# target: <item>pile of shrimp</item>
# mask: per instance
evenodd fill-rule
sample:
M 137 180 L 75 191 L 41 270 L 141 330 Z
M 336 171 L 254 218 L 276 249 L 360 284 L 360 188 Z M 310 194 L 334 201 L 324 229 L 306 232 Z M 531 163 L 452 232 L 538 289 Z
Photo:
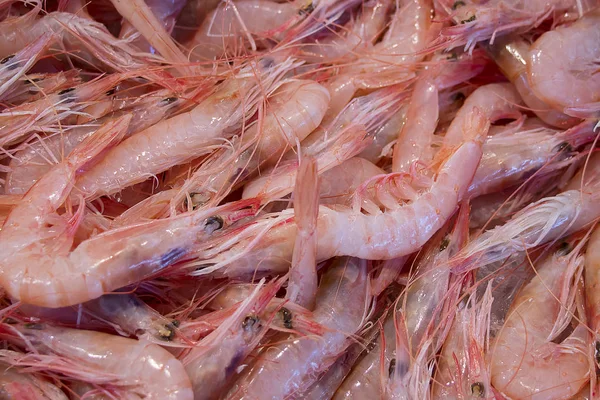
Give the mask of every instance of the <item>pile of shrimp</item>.
M 600 399 L 600 0 L 0 0 L 0 399 L 231 399 L 258 400 L 267 399 Z

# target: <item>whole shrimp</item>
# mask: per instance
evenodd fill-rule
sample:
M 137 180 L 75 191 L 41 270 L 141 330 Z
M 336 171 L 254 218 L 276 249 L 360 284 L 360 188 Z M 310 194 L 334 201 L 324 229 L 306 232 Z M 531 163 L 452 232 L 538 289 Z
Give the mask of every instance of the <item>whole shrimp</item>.
M 0 354 L 5 362 L 13 365 L 63 373 L 72 378 L 120 389 L 122 393 L 120 398 L 139 399 L 170 399 L 175 400 L 194 399 L 190 381 L 182 364 L 174 356 L 159 346 L 143 341 L 139 341 L 99 332 L 56 327 L 39 323 L 19 323 L 11 325 L 2 325 L 2 336 L 18 345 L 26 348 L 30 353 L 19 357 L 4 351 Z
M 596 10 L 584 16 L 569 26 L 561 26 L 545 33 L 532 45 L 527 62 L 527 75 L 531 88 L 536 95 L 550 106 L 567 114 L 582 117 L 597 116 L 600 112 L 600 74 L 598 74 L 598 61 L 600 57 L 600 11 Z
M 253 115 L 257 105 L 262 99 L 278 87 L 283 75 L 298 64 L 289 59 L 275 66 L 272 59 L 267 57 L 257 62 L 253 61 L 236 74 L 217 87 L 217 91 L 190 111 L 162 121 L 128 138 L 106 154 L 102 160 L 78 179 L 77 186 L 91 197 L 97 197 L 117 192 L 127 186 L 141 182 L 175 165 L 182 164 L 208 152 L 209 146 L 216 144 L 239 126 L 245 119 Z
M 15 106 L 20 105 L 26 102 L 32 102 L 38 100 L 43 97 L 61 90 L 77 86 L 81 83 L 79 73 L 75 70 L 63 71 L 55 73 L 29 74 L 23 76 L 20 80 L 16 82 L 10 90 L 4 94 L 3 99 L 9 106 Z
M 319 338 L 291 336 L 284 343 L 267 348 L 249 372 L 234 384 L 226 398 L 231 399 L 278 399 L 290 397 L 299 397 L 317 380 L 319 372 L 324 372 L 346 348 L 349 344 L 349 337 L 362 326 L 371 301 L 368 291 L 368 282 L 365 261 L 348 258 L 341 258 L 336 260 L 321 279 L 317 295 L 317 302 L 314 314 L 317 322 L 332 330 L 326 332 Z M 354 299 L 351 303 L 346 300 L 350 296 Z M 275 386 L 272 382 L 279 382 Z
M 183 98 L 173 97 L 171 91 L 163 90 L 157 92 L 152 92 L 139 98 L 130 106 L 84 125 L 73 127 L 65 132 L 41 138 L 37 141 L 27 144 L 24 148 L 13 155 L 9 164 L 10 171 L 7 173 L 5 189 L 6 194 L 23 194 L 62 158 L 68 156 L 75 147 L 92 134 L 104 123 L 121 115 L 132 114 L 132 119 L 127 128 L 126 137 L 152 126 L 178 110 L 186 102 Z
M 533 92 L 528 79 L 527 68 L 529 60 L 530 46 L 525 40 L 509 36 L 497 39 L 493 44 L 486 43 L 484 47 L 488 53 L 505 75 L 513 84 L 523 100 L 523 101 L 536 116 L 549 125 L 560 128 L 570 128 L 578 122 L 577 118 L 570 117 L 559 111 L 554 109 L 539 98 Z M 546 66 L 546 68 L 551 68 L 554 66 Z
M 317 260 L 322 261 L 337 255 L 349 255 L 373 259 L 391 259 L 410 254 L 417 250 L 437 232 L 454 213 L 457 205 L 467 190 L 481 157 L 481 136 L 487 133 L 489 122 L 479 113 L 475 113 L 469 123 L 464 126 L 465 140 L 447 158 L 442 161 L 433 181 L 425 179 L 427 185 L 423 191 L 415 190 L 403 181 L 394 184 L 395 175 L 381 177 L 379 182 L 381 186 L 380 199 L 385 199 L 386 210 L 382 212 L 377 205 L 368 199 L 357 198 L 357 203 L 362 207 L 368 207 L 375 214 L 369 215 L 355 209 L 320 207 L 317 225 L 318 238 L 317 251 Z M 291 258 L 296 229 L 288 210 L 278 214 L 278 220 L 287 222 L 279 224 L 275 222 L 257 238 L 255 228 L 249 229 L 248 233 L 253 238 L 244 240 L 218 254 L 202 256 L 191 265 L 200 266 L 194 274 L 209 274 L 215 272 L 226 274 L 247 274 L 260 268 L 269 271 L 281 270 Z M 400 195 L 403 191 L 412 202 L 404 203 Z M 397 185 L 403 189 L 391 192 L 388 185 Z
M 0 284 L 11 296 L 26 303 L 47 307 L 59 307 L 75 304 L 96 298 L 107 292 L 138 281 L 144 277 L 154 273 L 182 258 L 191 248 L 196 239 L 201 240 L 220 230 L 230 222 L 227 212 L 219 216 L 212 209 L 206 213 L 189 214 L 176 218 L 112 230 L 93 237 L 81 243 L 72 251 L 73 238 L 81 221 L 84 210 L 82 204 L 71 219 L 56 213 L 70 195 L 78 172 L 87 166 L 104 149 L 124 133 L 131 118 L 126 115 L 116 120 L 108 122 L 92 136 L 80 144 L 65 160 L 54 167 L 31 188 L 7 218 L 0 233 L 0 239 L 5 249 L 0 259 Z M 231 204 L 222 209 L 231 209 Z
M 576 394 L 589 380 L 589 364 L 587 355 L 588 333 L 583 324 L 578 324 L 568 337 L 558 342 L 556 340 L 573 319 L 576 287 L 583 272 L 583 257 L 580 253 L 585 240 L 581 240 L 571 251 L 572 243 L 567 242 L 567 249 L 560 249 L 549 256 L 540 264 L 535 277 L 526 285 L 513 302 L 503 327 L 498 334 L 492 347 L 491 362 L 491 377 L 494 387 L 511 398 L 552 399 L 567 399 Z

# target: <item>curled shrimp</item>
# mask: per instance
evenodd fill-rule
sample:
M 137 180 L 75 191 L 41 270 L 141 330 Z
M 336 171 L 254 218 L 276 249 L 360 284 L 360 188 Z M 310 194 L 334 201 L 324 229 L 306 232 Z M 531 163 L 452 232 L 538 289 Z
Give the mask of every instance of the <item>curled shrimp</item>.
M 233 385 L 227 397 L 231 399 L 279 399 L 291 396 L 300 396 L 316 381 L 319 373 L 324 372 L 349 345 L 350 336 L 357 332 L 363 324 L 371 300 L 368 291 L 368 283 L 365 260 L 341 258 L 336 260 L 322 278 L 317 295 L 317 302 L 314 314 L 317 322 L 333 330 L 325 333 L 321 338 L 291 336 L 281 344 L 267 348 L 259 361 L 253 365 L 251 370 Z M 348 295 L 353 297 L 353 302 L 347 302 Z M 279 382 L 275 386 L 272 382 Z
M 257 63 L 252 62 L 235 75 L 220 85 L 215 93 L 207 98 L 189 112 L 182 113 L 158 123 L 128 138 L 106 154 L 104 158 L 94 167 L 81 176 L 77 184 L 83 191 L 93 197 L 115 193 L 127 186 L 141 182 L 176 165 L 185 163 L 209 151 L 208 146 L 231 134 L 247 118 L 253 115 L 263 95 L 267 96 L 278 87 L 283 75 L 297 64 L 291 60 L 286 60 L 275 67 L 272 59 L 267 57 Z
M 62 373 L 75 379 L 121 389 L 123 398 L 170 399 L 174 400 L 193 399 L 191 385 L 183 366 L 177 359 L 167 351 L 156 345 L 99 332 L 55 327 L 50 325 L 38 323 L 19 323 L 11 325 L 3 324 L 1 335 L 32 352 L 22 356 L 15 356 L 4 351 L 1 356 L 7 362 L 14 365 Z
M 600 11 L 597 10 L 584 16 L 569 26 L 561 26 L 545 33 L 532 45 L 527 62 L 528 80 L 534 93 L 547 104 L 570 115 L 585 117 L 596 115 L 600 112 L 600 77 L 598 63 L 600 59 Z
M 491 375 L 492 383 L 497 390 L 512 398 L 552 399 L 567 399 L 576 394 L 589 380 L 589 364 L 587 354 L 588 333 L 583 324 L 578 324 L 570 335 L 557 343 L 555 340 L 568 326 L 573 317 L 576 287 L 583 272 L 583 257 L 580 253 L 585 240 L 579 243 L 570 253 L 569 243 L 566 250 L 560 249 L 548 257 L 540 264 L 535 277 L 528 283 L 514 300 L 503 327 L 497 336 L 492 347 L 491 364 Z
M 200 215 L 183 215 L 179 218 L 157 221 L 157 225 L 150 223 L 109 231 L 84 241 L 71 251 L 74 236 L 81 221 L 84 210 L 82 205 L 71 219 L 56 213 L 71 194 L 77 173 L 86 166 L 104 149 L 125 132 L 131 116 L 126 115 L 116 120 L 108 122 L 92 136 L 80 144 L 65 160 L 54 167 L 29 190 L 19 205 L 14 208 L 3 225 L 0 238 L 7 250 L 2 254 L 1 263 L 0 283 L 11 296 L 26 303 L 47 307 L 59 307 L 75 304 L 96 298 L 107 292 L 138 281 L 143 277 L 155 273 L 178 260 L 189 251 L 196 238 L 204 238 L 221 229 L 228 223 L 228 216 Z M 159 237 L 162 231 L 166 237 Z M 30 265 L 24 270 L 23 265 Z

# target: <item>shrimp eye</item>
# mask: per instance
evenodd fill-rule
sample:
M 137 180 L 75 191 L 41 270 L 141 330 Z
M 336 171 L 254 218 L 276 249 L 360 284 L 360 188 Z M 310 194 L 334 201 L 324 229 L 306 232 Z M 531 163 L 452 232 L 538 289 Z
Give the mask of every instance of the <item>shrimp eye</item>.
M 566 142 L 562 142 L 554 148 L 554 151 L 557 152 L 561 152 L 563 151 L 568 152 L 572 152 L 573 150 L 572 146 L 568 143 Z
M 31 84 L 42 81 L 44 79 L 40 78 L 30 78 L 32 79 L 27 79 L 27 83 L 30 84 Z
M 479 382 L 476 382 L 471 385 L 471 393 L 475 396 L 480 397 L 484 397 L 485 395 L 485 387 L 483 383 Z
M 71 92 L 75 90 L 75 88 L 68 88 L 63 90 L 62 89 L 59 93 L 58 91 L 58 95 L 63 95 Z
M 189 193 L 189 199 L 192 201 L 188 202 L 188 198 L 184 199 L 184 206 L 186 209 L 191 205 L 192 210 L 196 209 L 199 206 L 206 204 L 210 199 L 211 198 L 209 194 L 205 193 L 199 193 L 191 192 L 193 193 Z
M 3 322 L 9 324 L 17 324 L 18 322 L 18 321 L 10 317 L 6 317 L 8 318 L 5 318 Z
M 162 100 L 161 101 L 161 105 L 168 105 L 173 103 L 179 99 L 176 97 L 169 97 Z
M 446 250 L 450 243 L 450 240 L 446 237 L 441 241 L 440 248 L 440 252 Z
M 457 1 L 452 5 L 452 9 L 455 10 L 460 7 L 464 6 L 467 4 L 463 1 Z
M 11 59 L 15 57 L 15 55 L 10 55 L 6 57 L 1 60 L 0 59 L 0 64 L 4 64 L 11 60 Z
M 469 23 L 475 21 L 477 16 L 473 15 L 472 16 L 466 19 L 461 21 L 460 23 L 463 24 Z
M 252 329 L 255 325 L 259 323 L 259 319 L 257 316 L 251 315 L 246 317 L 242 323 L 242 328 L 246 331 Z
M 458 60 L 458 55 L 457 53 L 453 51 L 452 53 L 451 51 L 447 57 L 448 60 L 454 61 Z
M 170 325 L 162 325 L 158 331 L 159 337 L 161 340 L 168 341 L 172 341 L 175 336 L 175 332 L 174 327 L 169 324 Z
M 174 320 L 170 323 L 175 327 L 179 327 L 180 325 L 180 321 L 178 320 Z
M 287 329 L 291 329 L 293 328 L 292 321 L 292 313 L 287 308 L 283 307 L 277 312 L 282 315 L 281 316 L 283 321 L 284 327 Z
M 24 323 L 24 328 L 28 329 L 37 330 L 43 330 L 44 327 L 43 324 L 37 323 L 26 323 L 25 325 Z
M 566 242 L 562 242 L 559 247 L 557 251 L 557 253 L 561 254 L 562 255 L 567 255 L 572 251 L 572 247 Z
M 211 231 L 209 232 L 212 233 L 220 229 L 223 227 L 224 223 L 223 219 L 219 216 L 213 216 L 206 219 L 206 228 Z
M 388 370 L 388 376 L 390 377 L 394 374 L 396 366 L 396 359 L 392 359 L 390 362 Z
M 116 88 L 113 88 L 109 90 L 105 93 L 106 95 L 107 96 L 111 96 L 115 94 L 116 92 Z

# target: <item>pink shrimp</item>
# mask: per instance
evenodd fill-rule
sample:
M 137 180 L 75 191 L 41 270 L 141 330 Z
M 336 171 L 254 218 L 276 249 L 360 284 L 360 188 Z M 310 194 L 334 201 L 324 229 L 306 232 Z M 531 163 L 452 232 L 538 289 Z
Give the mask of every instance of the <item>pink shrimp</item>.
M 133 396 L 135 398 L 181 400 L 194 398 L 189 379 L 182 364 L 167 351 L 156 345 L 99 332 L 61 328 L 39 323 L 18 323 L 11 325 L 3 324 L 2 329 L 2 336 L 31 352 L 20 357 L 4 353 L 5 362 L 18 366 L 25 366 L 31 369 L 65 374 L 72 378 L 120 389 L 123 397 Z
M 175 165 L 187 162 L 208 152 L 210 144 L 218 144 L 220 139 L 232 133 L 247 118 L 253 115 L 263 95 L 267 96 L 278 86 L 283 75 L 296 65 L 293 61 L 287 60 L 275 66 L 272 59 L 266 58 L 256 63 L 252 62 L 235 75 L 219 86 L 216 92 L 190 111 L 162 121 L 127 139 L 106 154 L 102 161 L 79 178 L 77 186 L 91 197 L 97 197 L 117 192 L 127 186 L 141 182 Z
M 6 246 L 1 259 L 0 283 L 11 296 L 26 303 L 48 307 L 59 307 L 75 304 L 96 298 L 107 292 L 137 281 L 164 268 L 183 257 L 195 241 L 204 239 L 230 222 L 228 215 L 215 216 L 212 209 L 206 214 L 196 213 L 154 223 L 142 224 L 106 232 L 84 241 L 71 251 L 74 236 L 84 211 L 82 205 L 71 220 L 56 213 L 71 193 L 77 172 L 89 165 L 92 159 L 125 132 L 131 117 L 127 115 L 114 121 L 110 121 L 76 148 L 70 156 L 51 170 L 31 188 L 7 218 L 0 233 L 0 241 Z M 22 265 L 30 265 L 26 270 Z M 232 208 L 228 205 L 223 210 Z M 111 256 L 106 256 L 107 250 Z
M 586 117 L 600 114 L 600 76 L 598 72 L 598 63 L 600 59 L 600 31 L 597 27 L 600 23 L 600 11 L 596 11 L 584 16 L 570 26 L 560 27 L 545 33 L 532 45 L 527 62 L 528 80 L 534 93 L 545 102 L 554 108 L 570 115 Z
M 475 398 L 496 399 L 494 389 L 491 384 L 491 374 L 485 356 L 487 352 L 489 341 L 490 313 L 493 300 L 491 288 L 489 284 L 480 301 L 476 302 L 476 291 L 473 292 L 466 303 L 456 311 L 456 315 L 442 349 L 432 389 L 432 399 L 466 399 Z
M 291 396 L 299 396 L 315 382 L 320 372 L 324 372 L 346 348 L 349 344 L 349 336 L 356 332 L 362 325 L 371 301 L 368 291 L 368 281 L 366 271 L 366 262 L 356 259 L 341 258 L 335 261 L 322 278 L 318 292 L 315 313 L 316 321 L 333 330 L 324 334 L 321 338 L 299 337 L 293 335 L 284 343 L 267 348 L 259 361 L 253 365 L 251 370 L 234 384 L 226 398 L 232 399 L 279 399 Z M 352 303 L 347 301 L 350 295 L 353 299 Z M 272 382 L 279 382 L 275 386 Z
M 28 74 L 24 76 L 17 82 L 13 86 L 10 91 L 4 93 L 4 101 L 12 106 L 19 105 L 26 102 L 32 102 L 40 99 L 40 98 L 64 89 L 77 86 L 81 83 L 79 75 L 76 70 L 63 71 L 53 74 Z
M 491 375 L 492 383 L 497 390 L 512 398 L 553 399 L 567 399 L 576 394 L 589 380 L 589 364 L 587 356 L 588 333 L 583 324 L 577 324 L 573 332 L 565 339 L 555 342 L 558 337 L 570 323 L 573 318 L 576 286 L 580 280 L 583 272 L 583 258 L 580 253 L 585 240 L 579 243 L 568 255 L 562 248 L 544 260 L 537 270 L 537 274 L 525 287 L 514 300 L 503 327 L 495 339 L 491 357 Z
M 600 354 L 599 350 L 600 336 L 600 296 L 597 289 L 600 285 L 600 265 L 598 258 L 600 247 L 600 229 L 595 228 L 589 239 L 585 256 L 585 262 L 584 273 L 586 305 L 588 322 L 592 331 L 593 339 L 592 345 L 595 351 L 594 353 L 596 368 L 600 365 Z M 592 382 L 593 392 L 597 391 L 597 382 Z
M 598 194 L 596 190 L 599 184 L 598 175 L 600 168 L 600 156 L 593 154 L 589 161 L 570 181 L 563 192 L 557 195 L 545 198 L 529 205 L 516 214 L 507 222 L 483 233 L 457 254 L 450 262 L 455 272 L 462 272 L 476 268 L 481 268 L 496 262 L 504 260 L 515 253 L 528 250 L 544 243 L 558 239 L 581 229 L 600 217 L 600 209 L 597 203 Z
M 245 360 L 248 355 L 257 345 L 268 329 L 268 321 L 271 316 L 263 312 L 284 281 L 280 279 L 264 286 L 260 283 L 249 297 L 239 304 L 235 313 L 220 324 L 218 328 L 200 342 L 182 359 L 192 383 L 195 399 L 212 399 L 218 397 L 223 391 L 227 389 L 227 385 L 238 372 L 238 368 Z
M 523 39 L 505 38 L 499 38 L 493 45 L 489 44 L 485 45 L 487 52 L 493 59 L 502 71 L 515 87 L 526 105 L 543 121 L 552 126 L 560 128 L 569 128 L 577 123 L 578 119 L 566 115 L 559 111 L 555 110 L 538 98 L 533 92 L 528 80 L 527 69 L 529 57 L 530 47 Z
M 472 50 L 478 43 L 489 39 L 493 42 L 496 36 L 511 32 L 526 31 L 537 26 L 552 14 L 559 14 L 584 3 L 576 0 L 495 0 L 484 2 L 469 0 L 465 1 L 445 0 L 438 0 L 440 7 L 457 24 L 442 29 L 440 37 L 431 47 L 435 49 L 442 47 L 452 47 L 464 45 L 466 49 Z M 594 7 L 593 1 L 589 3 L 589 8 Z
M 300 164 L 294 192 L 294 215 L 298 228 L 292 258 L 292 263 L 286 297 L 291 301 L 310 310 L 314 307 L 318 283 L 316 264 L 317 242 L 316 244 L 317 234 L 316 229 L 318 213 L 319 195 L 319 180 L 317 174 L 317 167 L 315 161 L 310 158 L 303 158 Z
M 62 157 L 66 157 L 80 143 L 95 132 L 104 122 L 127 113 L 132 114 L 132 119 L 128 127 L 126 137 L 152 126 L 179 109 L 186 101 L 181 98 L 173 97 L 171 92 L 167 90 L 156 91 L 138 98 L 127 108 L 82 126 L 74 127 L 63 133 L 45 137 L 27 145 L 20 151 L 14 154 L 9 165 L 10 170 L 7 174 L 5 188 L 6 194 L 23 194 L 47 172 L 51 169 L 53 164 L 59 161 Z

